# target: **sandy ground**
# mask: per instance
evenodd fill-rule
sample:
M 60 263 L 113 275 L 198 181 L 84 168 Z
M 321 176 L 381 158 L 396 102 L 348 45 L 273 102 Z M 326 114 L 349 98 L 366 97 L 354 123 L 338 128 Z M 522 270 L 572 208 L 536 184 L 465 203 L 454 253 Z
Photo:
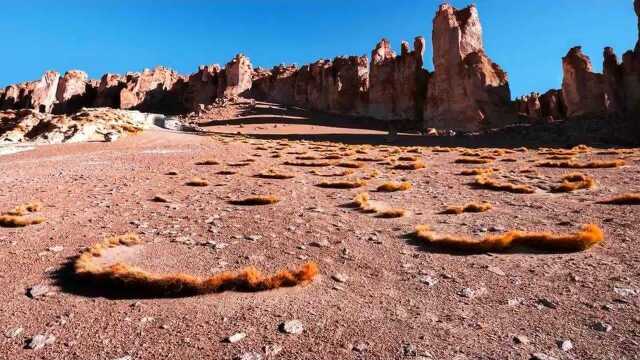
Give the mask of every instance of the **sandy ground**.
M 570 169 L 536 168 L 538 176 L 518 172 L 543 156 L 534 150 L 503 155 L 488 166 L 500 169 L 496 178 L 537 186 L 536 194 L 516 194 L 475 189 L 467 185 L 473 178 L 459 175 L 460 171 L 477 165 L 453 164 L 462 150 L 445 153 L 434 152 L 432 147 L 342 146 L 335 139 L 384 142 L 385 132 L 265 121 L 258 124 L 207 123 L 207 131 L 253 134 L 245 139 L 151 131 L 115 142 L 41 146 L 34 150 L 0 157 L 0 212 L 35 199 L 43 201 L 46 223 L 19 229 L 0 228 L 0 330 L 7 333 L 0 342 L 0 359 L 165 359 L 219 359 L 246 358 L 319 359 L 529 359 L 535 352 L 561 359 L 640 359 L 640 251 L 640 207 L 601 205 L 594 202 L 618 193 L 640 191 L 640 150 L 618 155 L 581 154 L 578 158 L 612 159 L 626 157 L 626 167 L 582 170 L 597 180 L 597 188 L 566 194 L 551 194 L 546 190 Z M 253 265 L 267 272 L 315 260 L 321 275 L 305 286 L 255 293 L 232 292 L 181 298 L 154 298 L 134 296 L 77 281 L 67 273 L 69 263 L 81 250 L 111 235 L 137 232 L 147 244 L 121 254 L 122 260 L 155 272 L 181 272 L 204 275 Z M 571 233 L 587 222 L 600 225 L 607 236 L 603 244 L 579 253 L 539 252 L 521 248 L 507 253 L 464 255 L 432 248 L 410 236 L 417 224 L 429 224 L 437 231 L 478 236 L 514 229 Z M 385 159 L 402 155 L 420 156 L 428 167 L 414 171 L 394 170 L 388 165 L 369 161 L 351 177 L 361 177 L 376 169 L 381 173 L 358 190 L 324 189 L 315 185 L 327 179 L 308 173 L 315 168 L 281 165 L 300 156 L 325 155 L 324 149 L 346 154 L 344 160 L 365 157 Z M 411 216 L 386 220 L 346 206 L 359 191 L 369 191 L 372 199 L 411 211 Z M 483 214 L 438 215 L 447 205 L 460 205 L 474 201 L 489 201 L 495 208 Z M 272 194 L 282 198 L 276 205 L 246 207 L 230 205 L 227 201 L 255 194 Z M 405 180 L 414 184 L 411 190 L 392 193 L 374 192 L 386 180 Z M 297 174 L 290 180 L 264 180 L 252 175 L 273 167 Z M 282 321 L 301 320 L 305 332 L 296 336 L 278 330 Z M 37 351 L 27 348 L 32 336 L 49 333 L 57 338 Z M 40 283 L 49 286 L 49 294 L 33 299 L 27 290 Z M 282 140 L 299 134 L 313 135 L 327 143 Z M 190 187 L 183 184 L 195 175 L 209 180 L 208 187 Z M 233 344 L 224 340 L 238 331 L 248 334 L 245 339 Z M 222 165 L 196 166 L 195 161 L 217 159 Z M 600 321 L 613 327 L 608 333 L 593 328 Z M 574 348 L 563 352 L 558 342 L 570 340 Z M 155 195 L 165 195 L 172 203 L 151 202 Z M 324 173 L 346 170 L 338 167 L 317 168 Z M 215 175 L 221 169 L 234 169 L 235 175 Z M 247 159 L 256 160 L 243 167 L 231 166 Z M 342 283 L 331 278 L 338 274 L 347 280 Z M 278 355 L 266 355 L 281 347 Z M 177 176 L 165 175 L 175 169 Z

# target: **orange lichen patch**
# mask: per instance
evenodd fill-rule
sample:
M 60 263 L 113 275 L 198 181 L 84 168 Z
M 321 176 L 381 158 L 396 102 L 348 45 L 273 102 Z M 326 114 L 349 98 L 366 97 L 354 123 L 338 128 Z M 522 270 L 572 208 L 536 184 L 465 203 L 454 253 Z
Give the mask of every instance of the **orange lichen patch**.
M 466 169 L 461 171 L 460 175 L 470 176 L 471 175 L 490 175 L 494 173 L 494 169 L 490 168 L 476 168 L 472 169 Z
M 459 158 L 454 161 L 454 163 L 459 164 L 486 164 L 492 162 L 492 159 L 475 158 L 469 157 L 465 157 L 463 158 Z
M 451 206 L 440 213 L 443 214 L 461 214 L 467 212 L 471 213 L 475 213 L 486 212 L 492 208 L 492 204 L 484 202 L 486 203 L 472 203 L 462 206 Z
M 473 187 L 491 190 L 525 194 L 530 194 L 535 192 L 535 189 L 527 185 L 514 184 L 506 182 L 480 175 L 476 177 L 474 182 L 471 184 Z
M 389 192 L 404 191 L 408 190 L 412 188 L 412 184 L 409 182 L 403 182 L 389 181 L 391 182 L 386 182 L 381 185 L 377 188 L 377 191 L 382 192 Z
M 582 163 L 574 161 L 545 161 L 539 162 L 535 165 L 539 167 L 564 168 L 584 169 L 599 168 L 612 168 L 619 167 L 625 165 L 625 161 L 619 159 L 617 160 L 606 161 L 602 160 L 596 160 Z
M 422 160 L 418 160 L 413 162 L 408 163 L 396 164 L 393 168 L 393 169 L 398 170 L 416 170 L 421 169 L 426 167 L 426 165 Z
M 560 185 L 552 187 L 551 191 L 556 193 L 565 192 L 571 192 L 576 190 L 585 189 L 589 189 L 595 186 L 596 184 L 595 180 L 589 176 L 581 173 L 571 173 L 562 177 L 562 181 Z
M 333 181 L 327 181 L 317 184 L 318 187 L 324 188 L 345 189 L 349 189 L 358 188 L 366 185 L 367 181 L 360 179 L 353 180 Z
M 331 162 L 323 161 L 308 162 L 300 161 L 288 161 L 284 162 L 284 165 L 290 166 L 309 167 L 325 167 L 330 166 L 333 164 Z
M 129 234 L 124 236 L 112 237 L 92 246 L 80 254 L 73 264 L 74 274 L 81 280 L 95 282 L 108 289 L 131 291 L 151 296 L 189 296 L 230 291 L 244 291 L 253 292 L 296 286 L 313 280 L 318 273 L 318 268 L 316 264 L 311 262 L 305 264 L 297 270 L 283 270 L 267 277 L 252 266 L 236 272 L 224 272 L 205 278 L 180 273 L 176 274 L 160 274 L 148 272 L 142 269 L 124 263 L 102 266 L 96 260 L 101 257 L 107 249 L 122 246 L 134 246 L 144 244 L 136 234 Z
M 194 164 L 197 165 L 201 165 L 199 166 L 206 165 L 217 165 L 221 164 L 217 161 L 212 159 L 208 159 L 208 160 L 199 161 Z
M 640 205 L 640 193 L 623 193 L 625 194 L 620 194 L 613 197 L 609 199 L 598 201 L 599 204 L 620 205 Z
M 354 171 L 349 169 L 338 172 L 328 173 L 322 173 L 315 169 L 311 171 L 310 172 L 310 173 L 317 176 L 326 177 L 335 177 L 346 176 L 350 175 L 354 173 Z
M 185 185 L 189 186 L 200 187 L 205 187 L 209 185 L 208 181 L 202 178 L 198 177 L 194 177 L 185 183 Z
M 7 227 L 16 228 L 39 224 L 45 222 L 47 218 L 37 215 L 32 214 L 39 211 L 43 208 L 42 202 L 37 201 L 31 202 L 17 206 L 13 209 L 6 212 L 0 215 L 0 227 Z
M 271 195 L 260 195 L 258 196 L 253 196 L 243 199 L 234 200 L 230 200 L 229 203 L 236 205 L 248 206 L 261 205 L 269 205 L 274 204 L 279 202 L 281 200 L 277 196 Z
M 276 170 L 274 169 L 269 169 L 255 175 L 255 177 L 267 179 L 290 179 L 295 177 L 295 174 Z
M 588 249 L 604 240 L 604 234 L 598 226 L 593 224 L 587 224 L 576 234 L 557 234 L 549 232 L 540 232 L 510 231 L 501 235 L 487 236 L 481 239 L 475 239 L 464 236 L 435 233 L 427 225 L 420 225 L 416 227 L 415 236 L 430 245 L 465 252 L 477 253 L 505 251 L 516 246 L 553 251 L 582 251 Z
M 350 168 L 355 169 L 364 167 L 364 165 L 363 163 L 353 162 L 341 162 L 337 164 L 334 166 L 346 168 Z

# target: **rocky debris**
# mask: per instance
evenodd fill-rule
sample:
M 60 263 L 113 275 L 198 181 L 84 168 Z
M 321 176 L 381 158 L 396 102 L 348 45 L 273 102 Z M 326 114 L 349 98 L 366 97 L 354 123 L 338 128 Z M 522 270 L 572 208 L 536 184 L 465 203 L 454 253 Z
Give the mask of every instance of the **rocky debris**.
M 566 105 L 568 118 L 589 118 L 606 117 L 619 111 L 618 107 L 614 100 L 615 97 L 609 89 L 604 75 L 600 74 L 594 73 L 590 59 L 582 51 L 580 46 L 571 49 L 563 59 L 563 66 L 564 76 L 562 86 L 562 92 L 564 101 Z
M 281 331 L 282 331 L 289 334 L 298 335 L 303 333 L 304 329 L 302 322 L 299 320 L 292 320 L 282 323 L 280 326 Z
M 348 277 L 344 274 L 340 273 L 336 273 L 331 276 L 331 278 L 335 281 L 339 283 L 345 283 L 348 281 Z
M 592 326 L 593 329 L 597 331 L 604 332 L 610 332 L 613 328 L 611 325 L 606 323 L 602 321 L 596 321 Z
M 252 85 L 252 78 L 253 68 L 249 58 L 241 54 L 237 54 L 230 62 L 226 64 L 224 72 L 225 78 L 224 76 L 225 82 L 224 87 L 222 90 L 222 94 L 218 91 L 218 96 L 232 97 L 241 95 L 251 89 Z
M 234 360 L 262 360 L 262 358 L 263 358 L 261 354 L 256 352 L 247 352 L 235 357 L 234 356 Z
M 239 342 L 248 336 L 247 335 L 247 334 L 243 332 L 238 332 L 226 338 L 227 342 L 231 343 L 235 343 Z
M 149 128 L 151 123 L 146 115 L 136 111 L 129 111 L 101 108 L 83 110 L 73 115 L 55 115 L 39 113 L 33 110 L 12 110 L 0 112 L 0 143 L 33 142 L 43 144 L 51 144 L 71 142 L 82 142 L 90 140 L 104 140 L 108 134 L 116 133 L 120 136 L 137 133 Z
M 561 350 L 566 352 L 572 350 L 573 348 L 573 344 L 571 340 L 560 340 L 562 341 L 558 341 L 558 346 Z
M 283 347 L 281 345 L 277 344 L 271 344 L 269 345 L 265 345 L 264 348 L 265 355 L 270 358 L 274 357 L 281 353 L 283 351 Z
M 525 345 L 530 343 L 530 339 L 527 336 L 523 335 L 516 335 L 515 337 L 514 335 L 513 341 L 517 344 L 521 344 Z
M 52 335 L 48 334 L 38 334 L 33 337 L 30 341 L 27 346 L 29 349 L 36 350 L 43 348 L 46 345 L 50 345 L 56 342 L 56 337 Z
M 507 75 L 499 66 L 491 61 L 483 50 L 482 29 L 477 9 L 474 5 L 459 10 L 448 4 L 442 4 L 433 20 L 433 51 L 434 73 L 429 79 L 424 115 L 425 127 L 450 128 L 467 131 L 477 131 L 490 125 L 504 124 L 511 120 L 511 108 L 510 92 Z
M 65 74 L 59 81 L 56 94 L 56 98 L 57 102 L 54 107 L 53 111 L 58 114 L 63 113 L 73 113 L 88 104 L 93 103 L 96 89 L 89 82 L 87 73 L 79 70 L 72 70 L 65 73 Z
M 48 286 L 39 284 L 32 287 L 28 290 L 28 296 L 34 299 L 36 299 L 45 296 L 49 291 L 50 290 Z
M 10 329 L 5 332 L 5 337 L 11 339 L 15 338 L 19 336 L 24 332 L 24 328 L 22 327 L 16 327 Z
M 162 67 L 158 67 L 152 70 L 146 69 L 141 73 L 130 73 L 126 75 L 125 86 L 120 92 L 120 109 L 134 109 L 147 112 L 172 113 L 178 113 L 182 112 L 182 101 L 184 90 L 184 85 L 185 79 L 176 72 L 172 70 Z
M 552 356 L 544 354 L 545 353 L 535 353 L 531 356 L 530 360 L 558 360 L 558 359 Z

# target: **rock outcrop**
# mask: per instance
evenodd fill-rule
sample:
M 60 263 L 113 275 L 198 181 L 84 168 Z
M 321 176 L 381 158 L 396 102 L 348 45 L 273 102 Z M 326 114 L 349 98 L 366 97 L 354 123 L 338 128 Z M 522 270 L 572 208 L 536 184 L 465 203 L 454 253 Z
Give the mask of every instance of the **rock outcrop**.
M 102 76 L 96 92 L 96 97 L 94 103 L 94 107 L 103 107 L 120 108 L 120 93 L 125 86 L 125 78 L 124 78 L 117 74 L 106 73 Z
M 518 109 L 518 113 L 527 117 L 533 120 L 560 120 L 565 118 L 565 112 L 561 90 L 550 90 L 543 94 L 535 93 L 535 92 L 517 99 L 516 100 L 516 105 Z
M 619 112 L 620 110 L 615 101 L 615 97 L 608 85 L 605 75 L 594 73 L 590 59 L 582 51 L 581 47 L 573 47 L 562 60 L 564 75 L 562 86 L 562 94 L 566 105 L 568 118 L 605 117 Z
M 54 107 L 54 112 L 59 114 L 64 113 L 72 113 L 77 111 L 81 108 L 93 103 L 96 89 L 89 81 L 88 76 L 84 71 L 76 70 L 72 70 L 65 73 L 65 74 L 59 81 L 56 94 L 57 103 Z
M 82 110 L 72 115 L 54 115 L 40 112 L 30 109 L 12 110 L 0 112 L 0 144 L 27 142 L 46 144 L 89 141 L 90 140 L 105 140 L 137 133 L 150 127 L 151 122 L 149 117 L 139 112 L 102 108 Z
M 225 76 L 225 83 L 222 92 L 219 96 L 232 97 L 243 95 L 252 88 L 252 78 L 253 68 L 249 58 L 248 58 L 242 54 L 237 54 L 230 62 L 226 64 L 224 72 Z
M 448 3 L 440 6 L 433 22 L 434 73 L 429 80 L 424 116 L 426 127 L 449 128 L 471 131 L 479 130 L 486 126 L 509 121 L 511 105 L 507 74 L 485 54 L 483 47 L 482 30 L 477 9 L 474 5 L 458 11 Z
M 221 77 L 224 75 L 219 65 L 215 64 L 216 65 L 210 65 L 200 66 L 198 72 L 190 75 L 185 86 L 184 92 L 183 103 L 184 107 L 189 111 L 195 111 L 199 109 L 200 105 L 207 105 L 213 103 L 218 96 L 222 82 Z
M 126 76 L 125 86 L 120 92 L 120 109 L 133 109 L 148 112 L 177 113 L 182 111 L 182 103 L 185 79 L 174 71 L 163 67 L 158 67 L 152 70 L 146 69 L 141 73 L 131 73 Z
M 41 79 L 35 83 L 32 92 L 28 95 L 29 99 L 29 103 L 28 108 L 34 109 L 40 112 L 47 113 L 51 112 L 56 101 L 56 96 L 58 85 L 60 78 L 60 73 L 53 71 L 48 71 L 43 74 Z

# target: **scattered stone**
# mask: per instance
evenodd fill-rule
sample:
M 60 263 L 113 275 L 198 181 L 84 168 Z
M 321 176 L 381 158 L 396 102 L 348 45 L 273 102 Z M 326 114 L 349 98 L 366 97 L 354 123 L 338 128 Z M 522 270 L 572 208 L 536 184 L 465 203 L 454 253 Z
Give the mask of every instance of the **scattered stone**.
M 506 274 L 500 268 L 492 266 L 489 266 L 487 269 L 488 271 L 493 273 L 499 276 L 505 276 Z
M 62 246 L 51 246 L 53 247 L 49 247 L 47 250 L 51 252 L 58 253 L 64 250 L 64 247 Z
M 230 343 L 236 343 L 246 338 L 247 334 L 243 332 L 239 332 L 230 336 L 225 340 Z
M 533 360 L 558 360 L 557 358 L 547 355 L 543 353 L 534 353 L 530 359 Z
M 487 293 L 487 289 L 483 287 L 475 290 L 470 288 L 464 288 L 458 292 L 458 295 L 467 298 L 473 298 L 481 296 Z
M 402 347 L 402 351 L 404 356 L 411 357 L 415 357 L 418 355 L 418 351 L 416 346 L 413 344 L 404 344 Z
M 335 273 L 337 274 L 334 274 L 330 277 L 335 281 L 341 283 L 345 283 L 348 281 L 348 277 L 344 274 L 340 273 Z
M 420 282 L 428 286 L 429 287 L 435 286 L 438 282 L 438 279 L 434 278 L 430 276 L 424 276 L 420 278 Z
M 50 345 L 52 344 L 56 341 L 56 337 L 52 335 L 48 334 L 42 335 L 44 334 L 39 334 L 34 336 L 31 340 L 28 345 L 28 348 L 35 350 L 41 349 L 42 348 L 46 345 Z
M 530 339 L 527 336 L 523 335 L 516 335 L 515 337 L 514 335 L 513 341 L 517 344 L 525 344 L 525 345 L 530 343 Z
M 316 247 L 323 248 L 330 247 L 330 242 L 325 239 L 317 241 L 315 241 L 311 242 L 310 245 Z
M 262 356 L 260 353 L 254 352 L 247 352 L 233 358 L 236 360 L 262 360 Z
M 573 345 L 572 341 L 568 340 L 560 340 L 562 341 L 558 341 L 558 346 L 561 350 L 566 352 L 571 350 L 572 348 L 573 350 Z
M 5 336 L 8 338 L 15 338 L 21 335 L 24 331 L 25 330 L 21 327 L 17 327 L 8 330 L 5 332 Z
M 592 326 L 594 330 L 604 332 L 610 332 L 613 328 L 611 325 L 606 323 L 602 321 L 597 321 Z
M 283 351 L 283 347 L 281 345 L 277 344 L 270 344 L 272 345 L 267 345 L 264 347 L 264 351 L 267 357 L 273 357 L 277 355 Z
M 35 285 L 28 290 L 28 296 L 34 299 L 44 296 L 49 292 L 49 287 L 45 285 Z
M 247 238 L 245 239 L 252 241 L 258 241 L 262 239 L 262 236 L 260 235 L 249 235 L 244 237 Z
M 539 305 L 552 309 L 556 309 L 558 307 L 557 303 L 545 298 L 539 298 L 538 301 Z
M 299 320 L 292 320 L 282 323 L 280 327 L 282 331 L 289 334 L 298 335 L 303 333 L 304 329 L 302 322 Z
M 368 350 L 368 346 L 366 343 L 362 342 L 356 342 L 358 343 L 354 344 L 352 349 L 357 352 L 362 353 L 366 352 Z
M 639 294 L 639 291 L 635 289 L 627 288 L 622 288 L 614 287 L 614 292 L 619 295 L 623 297 L 635 296 Z
M 128 355 L 124 356 L 113 360 L 133 360 L 132 356 Z

